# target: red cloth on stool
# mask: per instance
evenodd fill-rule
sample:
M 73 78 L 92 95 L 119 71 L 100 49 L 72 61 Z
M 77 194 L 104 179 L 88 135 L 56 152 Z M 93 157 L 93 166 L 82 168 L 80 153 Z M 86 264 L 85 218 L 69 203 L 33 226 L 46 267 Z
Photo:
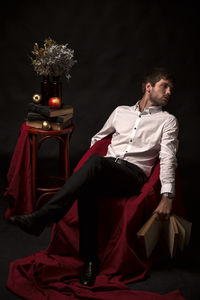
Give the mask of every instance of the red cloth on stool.
M 23 123 L 20 130 L 19 136 L 17 142 L 11 161 L 7 175 L 8 186 L 3 196 L 8 200 L 9 204 L 8 208 L 5 213 L 5 218 L 8 219 L 12 216 L 15 215 L 27 214 L 33 211 L 33 207 L 31 187 L 31 169 L 30 142 L 28 134 L 28 126 L 24 123 Z
M 100 270 L 93 287 L 84 287 L 79 282 L 79 275 L 82 268 L 83 264 L 78 255 L 78 246 L 79 234 L 77 208 L 77 202 L 75 202 L 71 209 L 61 221 L 54 226 L 50 243 L 48 249 L 37 252 L 23 259 L 18 260 L 11 262 L 7 287 L 20 296 L 26 299 L 33 300 L 62 300 L 66 299 L 105 300 L 114 300 L 117 298 L 121 300 L 183 300 L 184 298 L 178 290 L 162 295 L 150 292 L 130 290 L 126 284 L 138 280 L 143 280 L 151 265 L 151 258 L 147 261 L 142 260 L 138 254 L 136 233 L 142 224 L 150 215 L 155 208 L 160 198 L 159 163 L 155 168 L 149 180 L 142 189 L 141 193 L 138 197 L 111 199 L 103 199 L 100 205 L 99 238 L 99 255 L 101 263 Z M 77 165 L 75 171 L 94 153 L 104 155 L 110 140 L 110 136 L 96 143 L 86 154 Z M 181 202 L 177 200 L 176 207 L 178 211 L 183 213 Z

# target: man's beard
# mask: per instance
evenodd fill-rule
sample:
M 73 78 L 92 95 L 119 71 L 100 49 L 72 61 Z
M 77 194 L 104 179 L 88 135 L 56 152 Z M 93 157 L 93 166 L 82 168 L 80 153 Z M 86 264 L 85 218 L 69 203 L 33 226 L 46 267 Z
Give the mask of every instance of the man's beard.
M 165 106 L 167 103 L 164 102 L 159 99 L 157 99 L 159 98 L 151 94 L 150 95 L 150 101 L 151 101 L 153 105 L 158 106 Z

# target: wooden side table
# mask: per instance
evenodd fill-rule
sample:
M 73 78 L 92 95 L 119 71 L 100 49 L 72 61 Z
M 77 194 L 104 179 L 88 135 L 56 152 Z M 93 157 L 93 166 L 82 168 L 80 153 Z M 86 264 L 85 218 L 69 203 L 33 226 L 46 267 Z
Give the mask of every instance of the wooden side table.
M 51 196 L 57 192 L 63 185 L 69 176 L 69 143 L 74 129 L 74 125 L 69 127 L 62 130 L 46 130 L 38 129 L 30 127 L 28 131 L 31 143 L 31 147 L 32 153 L 31 152 L 32 175 L 32 194 L 34 206 L 35 208 L 41 205 L 41 202 L 44 201 L 44 197 Z M 39 175 L 37 171 L 38 156 L 38 152 L 40 148 L 42 143 L 49 139 L 55 139 L 59 141 L 59 157 L 60 163 L 62 167 L 62 172 L 61 177 L 52 176 L 48 176 L 43 182 L 43 186 L 40 186 L 39 180 Z M 37 200 L 37 192 L 40 192 L 40 195 Z

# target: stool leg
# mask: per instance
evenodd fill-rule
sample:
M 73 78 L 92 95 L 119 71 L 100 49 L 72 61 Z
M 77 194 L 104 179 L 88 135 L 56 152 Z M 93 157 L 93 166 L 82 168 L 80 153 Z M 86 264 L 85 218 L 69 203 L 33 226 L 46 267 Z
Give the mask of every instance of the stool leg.
M 65 179 L 67 180 L 69 177 L 69 134 L 67 134 L 65 138 L 65 144 L 64 155 L 65 171 Z
M 59 155 L 60 171 L 61 177 L 65 178 L 66 171 L 64 170 L 66 169 L 65 162 L 65 142 L 67 138 L 65 134 L 62 138 L 62 142 L 60 139 L 59 142 Z
M 33 134 L 32 137 L 32 194 L 34 206 L 36 203 L 36 180 L 37 164 L 37 139 L 36 135 Z

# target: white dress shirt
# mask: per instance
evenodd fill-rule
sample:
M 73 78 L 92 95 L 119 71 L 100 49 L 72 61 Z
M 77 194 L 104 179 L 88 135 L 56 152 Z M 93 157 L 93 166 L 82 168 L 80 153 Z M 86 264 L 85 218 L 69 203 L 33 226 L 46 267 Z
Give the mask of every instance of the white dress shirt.
M 147 108 L 146 107 L 142 113 L 139 108 L 139 101 L 133 106 L 118 106 L 112 113 L 100 131 L 92 137 L 91 146 L 97 141 L 111 134 L 113 135 L 105 157 L 114 157 L 126 160 L 138 166 L 143 170 L 147 177 L 150 175 L 153 167 L 158 158 L 160 159 L 160 170 L 161 194 L 165 192 L 175 193 L 175 171 L 177 164 L 176 154 L 178 146 L 178 123 L 176 118 L 172 115 L 165 111 L 163 111 L 161 106 L 152 106 Z

